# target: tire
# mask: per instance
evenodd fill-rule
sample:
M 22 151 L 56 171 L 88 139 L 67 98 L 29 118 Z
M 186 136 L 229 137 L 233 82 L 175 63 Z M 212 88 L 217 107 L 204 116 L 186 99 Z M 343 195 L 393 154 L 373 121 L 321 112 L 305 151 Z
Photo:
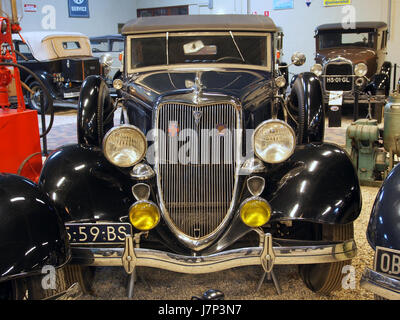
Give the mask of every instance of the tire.
M 40 114 L 42 112 L 40 104 L 40 94 L 43 94 L 43 92 L 40 85 L 37 81 L 34 81 L 29 84 L 29 88 L 33 91 L 34 91 L 34 94 L 26 90 L 26 94 L 27 104 L 29 108 L 35 110 Z M 45 112 L 46 114 L 48 108 L 47 97 L 45 96 L 43 97 L 44 103 Z
M 342 272 L 343 267 L 351 264 L 351 260 L 338 262 L 321 264 L 299 265 L 299 273 L 303 281 L 308 288 L 314 292 L 325 295 L 327 295 L 336 290 L 340 289 L 342 282 L 343 275 Z M 353 223 L 345 225 L 322 225 L 321 236 L 320 240 L 337 241 L 342 241 L 349 240 L 354 238 L 354 230 Z
M 68 265 L 62 268 L 61 268 L 56 271 L 56 289 L 43 289 L 42 284 L 45 275 L 37 275 L 13 280 L 3 284 L 0 287 L 0 299 L 13 300 L 39 300 L 48 299 L 63 293 L 75 283 L 79 283 L 83 293 L 88 294 L 91 292 L 91 284 L 93 277 L 93 269 L 86 267 L 82 267 L 75 265 Z

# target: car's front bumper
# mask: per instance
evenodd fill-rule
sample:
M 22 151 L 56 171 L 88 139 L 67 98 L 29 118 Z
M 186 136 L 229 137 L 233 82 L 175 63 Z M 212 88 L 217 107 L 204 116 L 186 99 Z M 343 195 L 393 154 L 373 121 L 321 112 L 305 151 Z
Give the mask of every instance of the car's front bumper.
M 357 250 L 356 245 L 354 240 L 342 242 L 318 244 L 281 246 L 272 246 L 272 237 L 269 235 L 265 235 L 265 241 L 258 247 L 252 247 L 229 250 L 206 256 L 187 256 L 156 250 L 134 247 L 132 238 L 128 236 L 124 247 L 116 248 L 102 248 L 72 247 L 72 263 L 93 266 L 123 266 L 128 273 L 133 272 L 135 267 L 141 266 L 146 267 L 152 267 L 181 273 L 194 274 L 200 274 L 220 271 L 237 267 L 257 265 L 261 265 L 267 273 L 275 265 L 310 264 L 328 263 L 349 260 L 355 257 Z
M 384 298 L 392 300 L 400 300 L 400 280 L 395 279 L 387 275 L 374 271 L 370 269 L 366 269 L 363 274 L 361 279 L 360 286 L 365 289 L 372 292 L 377 295 Z

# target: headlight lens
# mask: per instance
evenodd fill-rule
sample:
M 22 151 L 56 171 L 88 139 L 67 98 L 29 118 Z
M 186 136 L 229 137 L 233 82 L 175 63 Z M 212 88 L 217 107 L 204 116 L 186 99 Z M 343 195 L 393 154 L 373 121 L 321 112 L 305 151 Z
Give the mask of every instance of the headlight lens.
M 103 151 L 106 158 L 113 164 L 120 167 L 129 167 L 133 166 L 139 162 L 145 157 L 147 150 L 147 143 L 146 138 L 140 129 L 134 126 L 128 125 L 124 125 L 122 126 L 116 127 L 110 130 L 106 135 L 103 142 Z
M 253 141 L 254 145 L 254 151 L 257 157 L 267 163 L 271 163 L 271 164 L 284 162 L 293 154 L 296 144 L 296 137 L 293 129 L 285 122 L 278 120 L 269 120 L 258 126 L 254 133 Z
M 360 77 L 364 77 L 367 73 L 368 72 L 368 68 L 366 64 L 364 63 L 360 63 L 356 65 L 354 71 L 356 76 Z
M 323 71 L 323 66 L 320 64 L 315 64 L 312 66 L 310 71 L 315 74 L 315 75 L 319 77 L 320 76 L 322 75 Z
M 240 215 L 243 222 L 248 226 L 253 228 L 257 228 L 262 226 L 266 224 L 270 219 L 272 210 L 268 202 L 260 198 L 252 199 L 245 202 L 242 206 L 240 210 Z
M 154 203 L 147 201 L 143 201 L 135 204 L 130 208 L 129 214 L 129 218 L 132 225 L 137 229 L 143 231 L 148 231 L 156 227 L 160 220 L 160 213 L 158 207 Z

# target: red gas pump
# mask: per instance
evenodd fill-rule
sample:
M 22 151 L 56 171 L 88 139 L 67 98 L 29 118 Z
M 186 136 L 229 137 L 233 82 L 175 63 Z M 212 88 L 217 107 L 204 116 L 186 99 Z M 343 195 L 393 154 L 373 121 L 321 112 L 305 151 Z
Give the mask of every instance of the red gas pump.
M 14 47 L 12 40 L 12 34 L 19 34 L 21 30 L 17 16 L 17 11 L 16 0 L 10 0 L 12 14 L 12 18 L 6 17 L 0 17 L 0 38 L 1 42 L 0 63 L 0 173 L 8 173 L 19 174 L 37 182 L 39 177 L 42 166 L 42 156 L 37 112 L 33 110 L 26 110 L 20 77 L 20 69 L 23 69 L 37 78 L 30 70 L 18 64 Z M 10 96 L 17 97 L 17 108 L 11 108 L 10 100 Z M 42 86 L 44 94 L 49 93 L 41 81 L 37 79 Z

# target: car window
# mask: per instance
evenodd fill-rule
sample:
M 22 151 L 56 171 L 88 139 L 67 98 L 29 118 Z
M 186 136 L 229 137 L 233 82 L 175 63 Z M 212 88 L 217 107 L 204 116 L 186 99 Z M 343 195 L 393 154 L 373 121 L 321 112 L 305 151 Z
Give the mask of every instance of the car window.
M 169 34 L 168 41 L 165 36 L 145 38 L 147 37 L 133 37 L 131 40 L 131 67 L 133 68 L 172 64 L 201 63 L 207 63 L 244 64 L 256 66 L 268 66 L 268 50 L 270 37 L 266 34 L 238 33 L 232 34 L 226 33 L 213 33 Z
M 91 40 L 92 51 L 95 52 L 108 52 L 109 50 L 109 45 L 108 40 Z
M 111 44 L 111 51 L 114 52 L 119 52 L 124 51 L 124 41 L 120 40 L 113 40 Z
M 19 42 L 15 44 L 15 49 L 27 58 L 27 59 L 32 60 L 33 60 L 33 56 L 30 49 L 29 48 L 27 44 L 20 42 Z M 17 59 L 20 60 L 24 60 L 23 58 L 17 55 Z
M 81 47 L 79 42 L 77 41 L 66 41 L 62 43 L 63 49 L 68 50 L 73 50 L 80 49 Z
M 319 45 L 320 49 L 325 49 L 337 47 L 349 46 L 356 47 L 375 48 L 376 36 L 375 32 L 347 32 L 341 33 L 337 31 L 333 32 L 321 33 L 319 36 Z

